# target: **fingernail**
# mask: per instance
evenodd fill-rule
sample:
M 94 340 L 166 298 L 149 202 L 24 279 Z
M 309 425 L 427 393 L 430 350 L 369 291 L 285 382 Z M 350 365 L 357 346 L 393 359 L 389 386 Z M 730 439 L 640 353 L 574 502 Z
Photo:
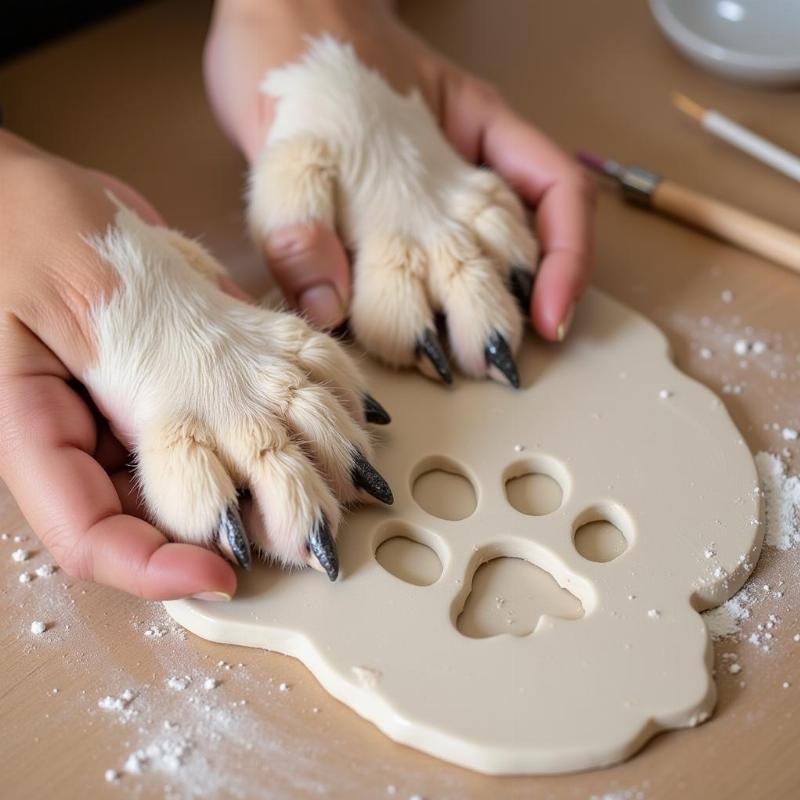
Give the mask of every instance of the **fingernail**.
M 557 340 L 560 342 L 564 341 L 568 333 L 572 323 L 575 311 L 575 304 L 573 301 L 570 305 L 567 311 L 557 329 Z
M 516 389 L 520 386 L 518 371 L 508 343 L 504 337 L 495 330 L 489 337 L 485 346 L 485 356 L 489 375 L 493 378 L 500 378 Z
M 191 596 L 194 599 L 210 602 L 227 602 L 231 600 L 233 596 L 221 591 L 206 591 Z
M 305 290 L 298 298 L 298 305 L 313 326 L 323 329 L 332 328 L 342 323 L 343 310 L 341 301 L 334 287 L 329 283 L 320 283 Z

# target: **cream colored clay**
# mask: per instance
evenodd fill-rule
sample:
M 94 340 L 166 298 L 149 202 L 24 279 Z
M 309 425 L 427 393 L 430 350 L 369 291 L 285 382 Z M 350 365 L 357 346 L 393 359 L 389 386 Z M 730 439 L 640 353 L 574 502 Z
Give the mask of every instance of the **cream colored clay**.
M 395 740 L 465 767 L 492 774 L 565 772 L 608 765 L 628 757 L 660 730 L 692 726 L 707 718 L 715 705 L 711 643 L 699 611 L 718 605 L 737 591 L 754 567 L 761 546 L 760 501 L 753 459 L 718 398 L 670 364 L 665 338 L 644 319 L 599 292 L 587 292 L 568 342 L 558 347 L 528 338 L 519 356 L 523 388 L 518 393 L 492 383 L 459 380 L 451 391 L 409 372 L 396 373 L 373 364 L 366 365 L 371 388 L 392 413 L 393 423 L 377 444 L 377 465 L 393 486 L 396 502 L 392 508 L 365 507 L 349 515 L 340 533 L 341 576 L 334 585 L 312 570 L 291 572 L 264 566 L 240 577 L 239 595 L 230 603 L 172 602 L 166 606 L 174 618 L 193 632 L 213 640 L 271 649 L 301 658 L 326 689 Z M 416 503 L 412 489 L 419 476 L 435 468 L 458 472 L 472 484 L 476 506 L 466 519 L 450 520 L 434 516 Z M 450 516 L 464 514 L 463 480 L 456 500 L 418 492 L 426 507 Z M 418 541 L 416 548 L 396 541 L 376 560 L 381 543 L 398 537 Z M 517 480 L 526 472 L 551 478 Z M 714 558 L 704 555 L 713 541 Z

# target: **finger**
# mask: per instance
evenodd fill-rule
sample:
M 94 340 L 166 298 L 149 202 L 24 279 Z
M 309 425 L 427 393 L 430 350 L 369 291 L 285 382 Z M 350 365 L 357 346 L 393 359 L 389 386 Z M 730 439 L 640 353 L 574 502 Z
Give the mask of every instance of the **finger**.
M 531 306 L 531 319 L 536 330 L 545 338 L 558 341 L 564 338 L 570 324 L 575 302 L 588 280 L 590 269 L 592 190 L 581 169 L 531 127 L 508 111 L 499 116 L 486 132 L 485 151 L 488 162 L 529 202 L 536 205 L 536 226 L 543 253 Z
M 463 130 L 458 136 L 460 149 L 486 161 L 530 204 L 537 207 L 536 226 L 543 252 L 540 269 L 531 304 L 531 319 L 536 330 L 547 339 L 558 340 L 566 336 L 575 301 L 587 282 L 590 274 L 592 186 L 577 164 L 540 132 L 516 114 L 496 95 L 487 101 L 484 91 L 470 86 L 462 88 L 459 94 L 448 102 L 447 109 L 451 118 L 446 121 L 446 131 Z
M 332 229 L 320 222 L 285 226 L 269 235 L 264 245 L 267 262 L 274 277 L 290 305 L 303 313 L 310 323 L 320 329 L 327 330 L 340 325 L 346 318 L 350 300 L 350 269 L 344 247 Z
M 233 279 L 226 275 L 221 275 L 216 278 L 220 289 L 226 293 L 248 304 L 256 304 L 256 300 L 235 283 Z
M 531 319 L 536 330 L 545 338 L 561 342 L 568 332 L 577 300 L 588 283 L 591 271 L 591 211 L 593 204 L 593 191 L 583 177 L 577 180 L 571 176 L 558 181 L 545 193 L 537 212 L 537 228 L 544 252 L 534 290 L 531 307 Z
M 212 592 L 232 596 L 236 583 L 232 570 L 218 555 L 194 546 L 167 543 L 163 535 L 143 520 L 123 514 L 120 500 L 109 476 L 89 454 L 95 446 L 96 431 L 89 410 L 56 373 L 64 371 L 57 360 L 30 333 L 17 329 L 6 344 L 37 352 L 40 365 L 49 360 L 53 368 L 49 373 L 0 375 L 0 471 L 26 518 L 62 567 L 74 576 L 103 583 L 151 599 L 171 599 Z

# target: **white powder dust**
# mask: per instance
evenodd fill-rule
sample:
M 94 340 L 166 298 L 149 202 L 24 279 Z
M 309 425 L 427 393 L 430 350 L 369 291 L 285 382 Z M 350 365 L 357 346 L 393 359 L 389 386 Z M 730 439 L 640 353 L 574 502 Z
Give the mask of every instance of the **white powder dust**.
M 594 794 L 590 796 L 589 800 L 645 800 L 646 796 L 645 792 L 642 788 L 636 787 L 621 789 L 608 792 L 601 795 Z
M 39 635 L 44 633 L 47 629 L 47 623 L 40 621 L 33 621 L 30 626 L 30 629 L 33 634 Z
M 766 533 L 765 543 L 770 547 L 783 551 L 787 550 L 800 542 L 800 475 L 789 476 L 785 462 L 779 457 L 766 452 L 760 452 L 755 458 L 765 501 Z
M 35 572 L 37 576 L 42 577 L 48 577 L 52 576 L 56 572 L 56 568 L 54 564 L 48 564 L 44 564 L 36 568 Z
M 125 773 L 137 775 L 152 771 L 175 773 L 182 767 L 193 752 L 193 746 L 190 740 L 180 736 L 169 738 L 165 738 L 153 743 L 142 749 L 137 750 L 131 753 L 126 760 L 123 768 Z
M 739 632 L 741 622 L 751 617 L 751 608 L 757 598 L 748 583 L 739 592 L 719 607 L 706 611 L 703 615 L 707 626 L 714 639 L 722 639 L 734 636 Z
M 366 666 L 353 666 L 351 669 L 354 675 L 364 688 L 374 688 L 378 683 L 383 674 L 380 670 Z
M 25 584 L 29 584 L 33 581 L 34 575 L 29 572 L 24 572 L 20 574 L 18 579 L 20 583 Z
M 137 710 L 129 706 L 137 697 L 139 693 L 135 690 L 127 688 L 116 697 L 108 695 L 100 699 L 97 704 L 100 709 L 107 712 L 114 712 L 118 714 L 120 721 L 126 723 L 138 716 Z
M 173 676 L 167 679 L 166 684 L 170 689 L 177 691 L 185 691 L 192 681 L 191 676 Z
M 22 562 L 28 560 L 30 553 L 26 550 L 21 548 L 14 551 L 11 555 L 12 560 L 16 562 Z
M 766 452 L 760 452 L 755 458 L 765 505 L 765 547 L 780 551 L 786 551 L 800 543 L 800 476 L 789 476 L 786 464 L 779 456 Z M 755 607 L 768 597 L 781 598 L 784 592 L 765 583 L 758 587 L 752 578 L 731 598 L 720 606 L 705 612 L 703 616 L 709 631 L 715 640 L 740 637 L 742 623 L 751 618 Z M 770 650 L 774 637 L 773 628 L 781 621 L 773 613 L 766 623 L 761 623 L 746 637 L 746 641 L 766 652 Z

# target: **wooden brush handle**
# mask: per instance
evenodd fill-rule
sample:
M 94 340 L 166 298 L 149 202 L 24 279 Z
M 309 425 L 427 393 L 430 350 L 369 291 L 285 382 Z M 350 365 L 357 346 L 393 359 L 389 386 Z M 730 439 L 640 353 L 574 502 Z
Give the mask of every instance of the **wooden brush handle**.
M 663 179 L 650 197 L 650 203 L 655 209 L 709 232 L 726 241 L 800 273 L 800 235 L 741 210 Z

